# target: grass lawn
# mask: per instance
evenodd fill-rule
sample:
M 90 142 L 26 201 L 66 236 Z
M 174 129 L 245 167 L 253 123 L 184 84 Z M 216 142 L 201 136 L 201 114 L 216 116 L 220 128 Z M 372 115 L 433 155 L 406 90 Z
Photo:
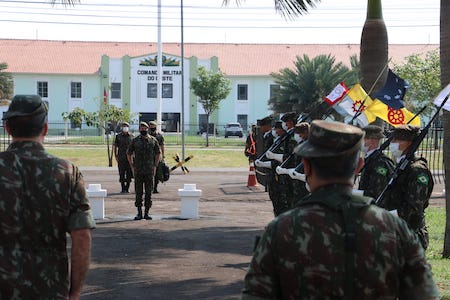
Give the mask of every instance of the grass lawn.
M 441 259 L 443 247 L 445 226 L 445 208 L 431 207 L 427 209 L 427 223 L 429 231 L 430 243 L 429 247 L 426 252 L 427 258 L 432 267 L 435 280 L 440 290 L 441 295 L 441 299 L 445 299 L 450 300 L 450 259 Z M 194 155 L 193 159 L 186 163 L 186 167 L 207 167 L 212 168 L 216 167 L 220 168 L 227 167 L 248 167 L 248 161 L 243 152 L 243 148 L 225 149 L 227 148 L 187 148 L 185 151 L 185 156 Z M 55 155 L 69 160 L 79 166 L 90 166 L 107 167 L 108 163 L 106 146 L 90 146 L 86 145 L 74 146 L 56 146 L 46 145 L 46 149 L 51 153 Z M 173 156 L 177 153 L 181 154 L 181 147 L 167 147 L 165 160 L 172 167 L 175 163 Z M 116 165 L 114 160 L 114 166 Z

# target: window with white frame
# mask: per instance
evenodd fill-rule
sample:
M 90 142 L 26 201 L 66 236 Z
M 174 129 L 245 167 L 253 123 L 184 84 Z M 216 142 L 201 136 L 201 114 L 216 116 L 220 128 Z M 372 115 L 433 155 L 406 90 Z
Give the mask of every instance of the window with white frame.
M 157 84 L 155 83 L 148 83 L 147 86 L 147 98 L 157 98 Z
M 173 84 L 169 83 L 170 84 L 162 84 L 162 98 L 173 98 Z
M 71 89 L 70 92 L 71 98 L 82 98 L 82 83 L 80 82 L 71 82 L 71 86 L 70 84 Z
M 121 99 L 121 83 L 113 82 L 115 83 L 111 83 L 111 99 Z
M 238 84 L 237 87 L 237 99 L 240 100 L 248 100 L 248 85 L 246 84 Z
M 46 81 L 37 81 L 37 94 L 42 98 L 48 98 L 48 82 Z

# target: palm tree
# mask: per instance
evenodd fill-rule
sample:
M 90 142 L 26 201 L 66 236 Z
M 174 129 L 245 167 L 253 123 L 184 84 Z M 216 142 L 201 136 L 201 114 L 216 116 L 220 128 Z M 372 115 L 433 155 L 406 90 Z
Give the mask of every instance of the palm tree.
M 444 87 L 450 83 L 450 20 L 447 15 L 450 11 L 450 1 L 446 0 L 441 0 L 440 7 L 440 52 L 441 80 L 441 86 Z M 443 257 L 446 258 L 450 258 L 450 179 L 450 112 L 444 110 L 443 115 L 443 123 L 444 133 L 443 150 L 445 175 L 446 205 L 446 222 L 444 242 Z
M 80 0 L 60 0 L 63 5 L 70 5 L 74 6 L 76 3 L 80 3 Z M 54 5 L 57 1 L 58 0 L 50 0 L 51 4 Z
M 322 0 L 274 0 L 274 3 L 276 11 L 282 14 L 283 17 L 288 18 L 292 18 L 300 16 L 306 14 L 310 8 L 314 8 L 316 3 L 320 3 Z M 227 5 L 231 0 L 223 0 L 223 5 Z M 241 0 L 234 0 L 239 6 Z

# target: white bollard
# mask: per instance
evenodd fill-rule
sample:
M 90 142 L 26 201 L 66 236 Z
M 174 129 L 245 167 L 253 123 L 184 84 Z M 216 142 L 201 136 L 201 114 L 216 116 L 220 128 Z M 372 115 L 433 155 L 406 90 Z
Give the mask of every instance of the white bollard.
M 180 206 L 181 213 L 180 217 L 188 219 L 198 219 L 198 211 L 199 199 L 203 191 L 196 189 L 196 184 L 184 184 L 184 189 L 178 189 L 178 194 L 181 199 L 181 208 Z
M 101 184 L 89 184 L 87 189 L 86 191 L 91 207 L 92 212 L 94 219 L 104 219 L 105 215 L 104 202 L 104 197 L 106 197 L 107 193 L 106 189 L 101 189 Z

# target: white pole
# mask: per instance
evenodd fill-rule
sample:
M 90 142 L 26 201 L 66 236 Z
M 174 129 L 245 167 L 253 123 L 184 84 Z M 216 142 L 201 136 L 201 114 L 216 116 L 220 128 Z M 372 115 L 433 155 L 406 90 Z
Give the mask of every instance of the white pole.
M 161 132 L 162 114 L 162 72 L 162 50 L 161 27 L 161 0 L 158 0 L 158 40 L 157 67 L 157 118 L 156 123 L 157 121 L 157 130 Z
M 184 28 L 183 7 L 183 0 L 181 0 L 181 7 L 180 11 L 181 17 L 181 72 L 182 70 L 181 77 L 181 126 L 182 148 L 182 160 L 186 159 L 185 158 L 185 121 L 184 96 L 185 91 L 184 86 Z

